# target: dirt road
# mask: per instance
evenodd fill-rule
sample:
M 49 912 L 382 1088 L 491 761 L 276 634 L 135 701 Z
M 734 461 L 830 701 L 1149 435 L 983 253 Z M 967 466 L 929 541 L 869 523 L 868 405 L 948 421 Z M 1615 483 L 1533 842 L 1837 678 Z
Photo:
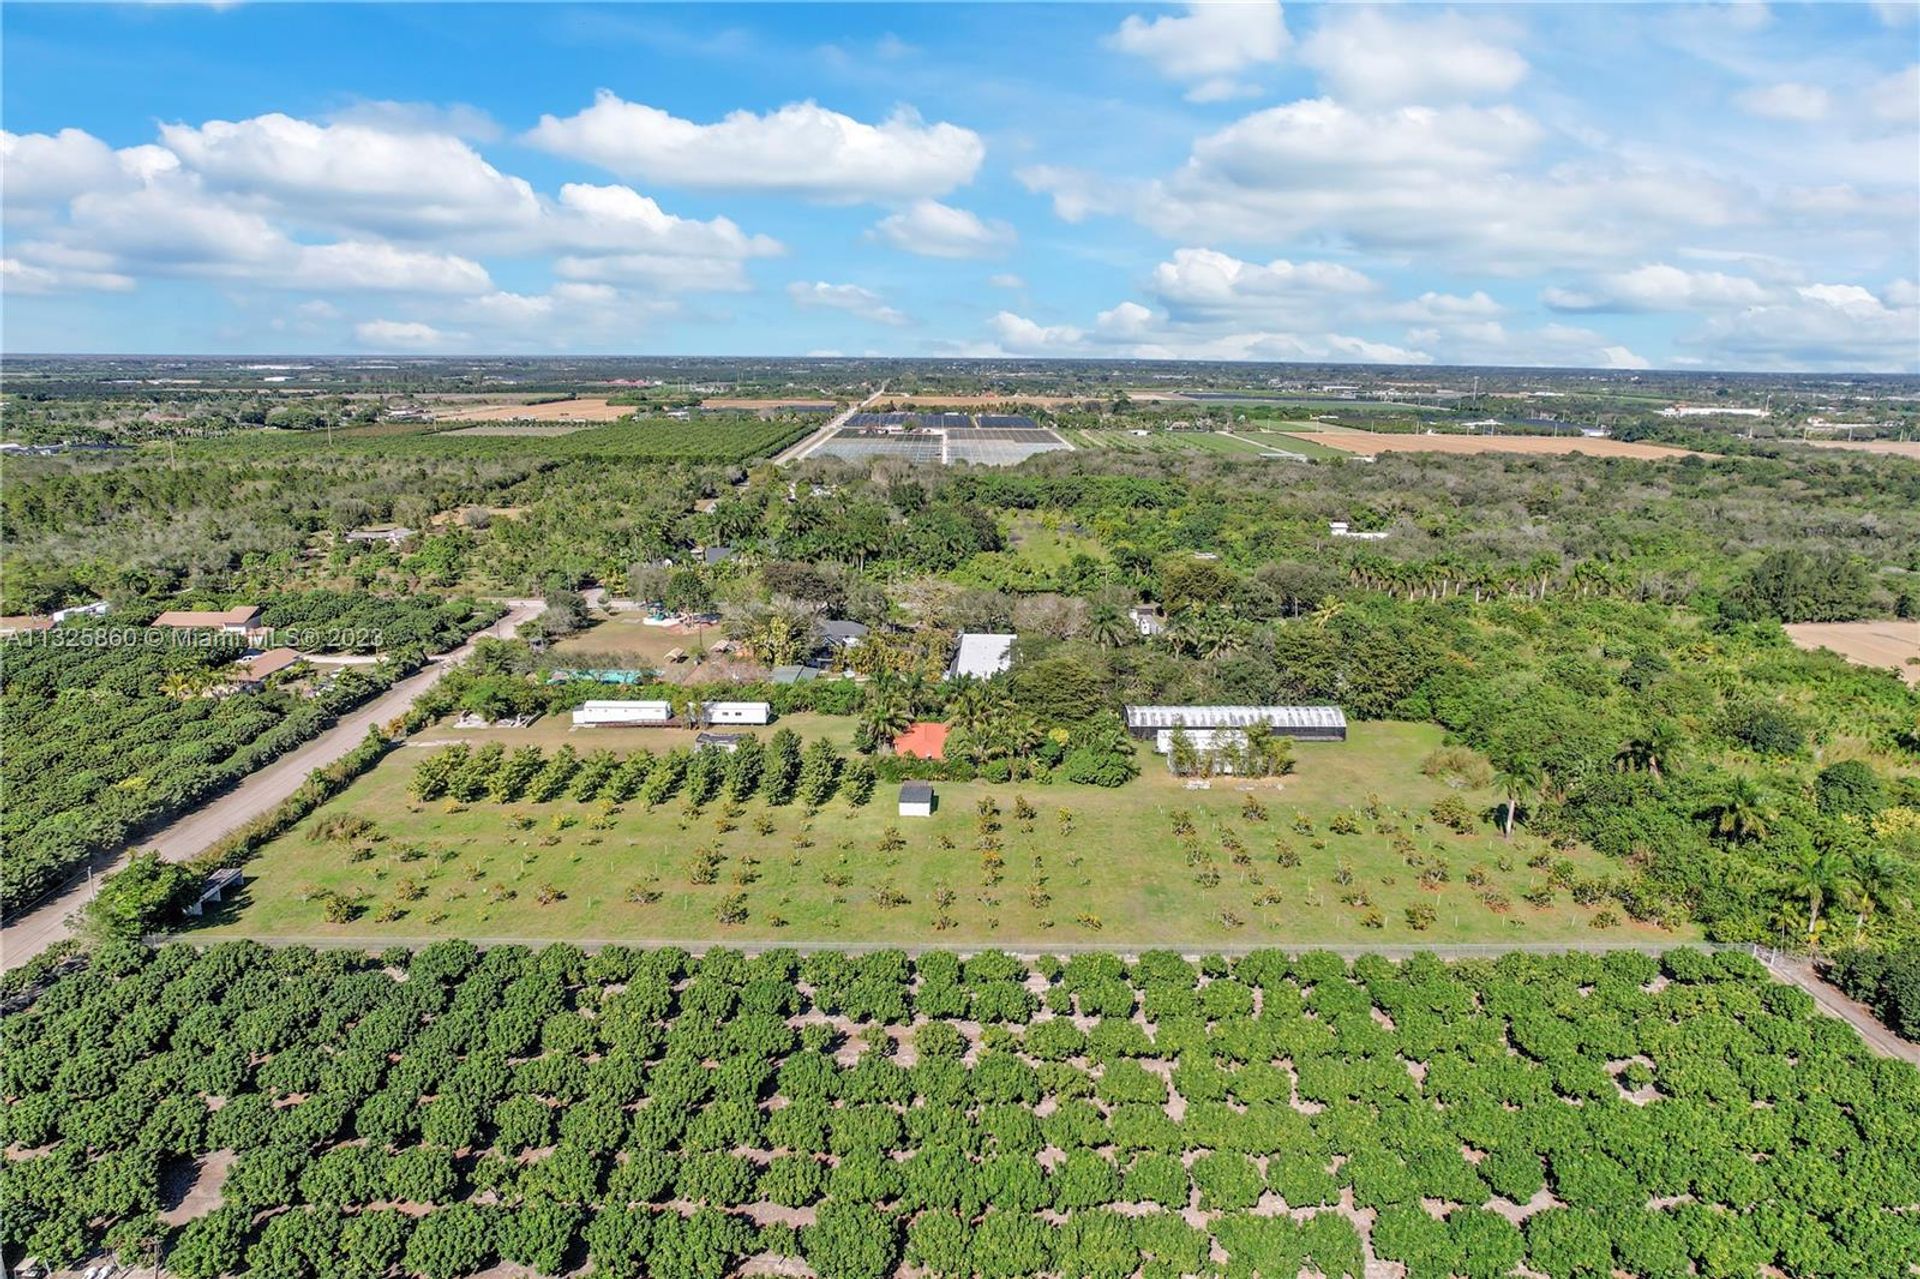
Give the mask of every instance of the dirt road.
M 268 812 L 292 794 L 313 770 L 333 763 L 358 745 L 370 727 L 395 719 L 451 670 L 472 655 L 477 638 L 509 638 L 544 606 L 538 601 L 512 600 L 505 617 L 458 648 L 436 659 L 370 702 L 344 716 L 318 736 L 252 774 L 231 789 L 177 819 L 137 844 L 138 851 L 157 850 L 166 861 L 179 862 L 192 858 L 229 833 Z M 74 914 L 87 902 L 98 879 L 124 865 L 134 848 L 97 858 L 54 893 L 0 927 L 0 971 L 18 967 L 71 934 Z
M 1920 1046 L 1899 1037 L 1877 1019 L 1869 1008 L 1851 999 L 1836 987 L 1822 980 L 1809 962 L 1789 956 L 1777 956 L 1767 965 L 1775 976 L 1807 991 L 1822 1011 L 1850 1024 L 1871 1050 L 1879 1054 L 1920 1066 Z

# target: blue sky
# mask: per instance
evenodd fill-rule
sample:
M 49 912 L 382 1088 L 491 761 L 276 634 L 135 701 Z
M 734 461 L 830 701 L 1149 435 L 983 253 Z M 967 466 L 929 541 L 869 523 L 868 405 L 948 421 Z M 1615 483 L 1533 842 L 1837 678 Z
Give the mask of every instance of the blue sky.
M 234 353 L 470 352 L 1124 356 L 1699 368 L 1920 370 L 1920 9 L 1913 5 L 1510 6 L 1104 5 L 8 5 L 4 6 L 5 350 Z

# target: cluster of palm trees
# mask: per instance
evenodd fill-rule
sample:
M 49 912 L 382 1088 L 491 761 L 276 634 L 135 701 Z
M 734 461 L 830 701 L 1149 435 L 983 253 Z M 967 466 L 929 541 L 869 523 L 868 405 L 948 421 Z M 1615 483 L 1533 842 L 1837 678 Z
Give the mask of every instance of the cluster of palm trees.
M 869 685 L 859 716 L 860 729 L 877 745 L 887 747 L 918 718 L 939 711 L 953 732 L 948 741 L 947 756 L 977 768 L 992 760 L 1030 756 L 1048 737 L 1066 732 L 1063 728 L 1043 726 L 1031 713 L 1020 708 L 1000 685 L 963 676 L 947 684 L 943 704 L 940 687 L 916 672 L 903 677 L 880 677 Z M 1072 742 L 1102 754 L 1123 754 L 1131 747 L 1119 722 L 1102 720 L 1073 730 Z M 1063 744 L 1068 738 L 1054 737 Z
M 1771 923 L 1776 935 L 1801 937 L 1815 946 L 1832 926 L 1833 915 L 1842 910 L 1853 912 L 1853 941 L 1862 941 L 1878 912 L 1900 910 L 1908 904 L 1920 877 L 1911 861 L 1873 842 L 1857 848 L 1845 849 L 1830 844 L 1808 847 L 1783 868 L 1763 869 L 1761 874 L 1776 902 Z M 1734 844 L 1749 844 L 1767 839 L 1777 817 L 1768 791 L 1751 778 L 1738 775 L 1702 813 L 1717 835 Z
M 1581 598 L 1596 596 L 1633 596 L 1643 588 L 1641 576 L 1624 564 L 1591 559 L 1578 562 L 1568 571 L 1557 557 L 1542 553 L 1517 566 L 1467 562 L 1445 555 L 1421 562 L 1401 561 L 1373 552 L 1358 552 L 1349 559 L 1348 578 L 1358 586 L 1409 601 L 1445 599 L 1469 593 L 1476 602 L 1499 597 L 1523 596 L 1531 600 L 1540 600 L 1561 589 Z
M 1911 862 L 1878 846 L 1870 846 L 1849 852 L 1828 848 L 1810 849 L 1783 870 L 1772 872 L 1770 886 L 1779 898 L 1771 923 L 1780 936 L 1802 935 L 1815 946 L 1832 926 L 1832 916 L 1841 911 L 1853 912 L 1853 942 L 1863 941 L 1877 912 L 1898 910 L 1908 903 L 1917 878 Z

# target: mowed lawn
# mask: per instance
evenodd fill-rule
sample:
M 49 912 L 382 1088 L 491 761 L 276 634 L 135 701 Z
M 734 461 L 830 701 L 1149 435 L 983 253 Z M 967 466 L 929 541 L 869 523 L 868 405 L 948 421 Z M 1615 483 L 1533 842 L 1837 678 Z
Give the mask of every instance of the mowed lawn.
M 1564 888 L 1545 909 L 1520 897 L 1547 879 L 1527 862 L 1543 848 L 1521 832 L 1509 846 L 1492 828 L 1457 836 L 1427 819 L 1427 806 L 1449 790 L 1418 772 L 1441 732 L 1424 724 L 1355 724 L 1350 742 L 1302 744 L 1298 773 L 1277 782 L 1215 781 L 1210 789 L 1187 789 L 1152 758 L 1137 783 L 1109 791 L 1076 785 L 940 784 L 936 816 L 900 819 L 895 788 L 884 784 L 864 809 L 837 799 L 815 814 L 752 800 L 732 815 L 721 800 L 694 814 L 679 797 L 657 808 L 556 803 L 416 803 L 406 787 L 428 746 L 399 749 L 301 828 L 277 840 L 248 866 L 248 888 L 199 934 L 277 937 L 497 937 L 661 941 L 709 939 L 1027 945 L 1074 943 L 1296 943 L 1648 939 L 1664 933 L 1630 922 L 1592 929 L 1598 907 L 1576 906 Z M 650 730 L 569 733 L 559 721 L 497 736 L 508 745 L 572 741 L 578 750 L 678 745 L 681 736 Z M 370 818 L 379 837 L 361 850 L 315 837 L 317 821 L 344 814 Z M 982 869 L 977 801 L 991 795 L 1000 808 L 998 882 Z M 1380 826 L 1399 827 L 1421 857 L 1448 863 L 1448 882 L 1429 888 Z M 346 925 L 323 922 L 323 892 L 361 897 L 362 911 Z M 852 721 L 795 715 L 795 731 L 846 741 Z M 1620 872 L 1595 852 L 1569 854 L 1582 878 Z M 701 848 L 722 856 L 715 883 L 692 883 Z M 1404 910 L 1419 904 L 1435 910 L 1430 929 L 1411 929 Z M 745 896 L 744 922 L 718 923 L 720 905 Z M 1357 817 L 1362 833 L 1332 833 L 1328 824 L 1342 811 Z M 1016 794 L 1038 810 L 1028 831 L 1016 814 Z M 1510 899 L 1504 913 L 1481 902 L 1488 888 Z M 883 852 L 886 828 L 896 828 L 905 847 Z M 1190 813 L 1191 835 L 1174 835 L 1180 810 Z M 1250 794 L 1268 809 L 1264 821 L 1245 810 Z M 1369 795 L 1380 798 L 1380 818 L 1366 818 Z M 755 833 L 763 815 L 773 833 Z
M 1449 791 L 1417 771 L 1441 731 L 1425 724 L 1359 723 L 1346 744 L 1301 744 L 1297 774 L 1278 781 L 1215 780 L 1209 790 L 1188 790 L 1151 756 L 1139 781 L 1112 791 L 1068 785 L 940 784 L 933 818 L 899 818 L 894 787 L 883 785 L 864 809 L 837 799 L 816 814 L 753 800 L 732 814 L 720 800 L 693 814 L 679 797 L 651 811 L 637 801 L 609 814 L 597 803 L 416 804 L 407 786 L 424 748 L 399 749 L 301 828 L 274 843 L 252 862 L 243 896 L 197 935 L 391 939 L 448 936 L 542 940 L 883 942 L 959 945 L 1473 942 L 1654 939 L 1668 935 L 1628 920 L 1600 930 L 1564 888 L 1545 909 L 1521 899 L 1548 876 L 1527 863 L 1543 847 L 1521 833 L 1510 845 L 1491 827 L 1457 836 L 1427 819 L 1426 806 Z M 675 745 L 671 735 L 630 729 L 620 739 L 552 724 L 501 738 L 626 749 L 629 742 Z M 371 819 L 380 838 L 361 850 L 314 837 L 317 820 L 344 814 Z M 988 795 L 1000 806 L 998 883 L 983 868 L 977 802 Z M 1397 827 L 1419 858 L 1446 862 L 1447 882 L 1424 888 L 1391 830 Z M 362 895 L 362 912 L 348 924 L 325 923 L 322 893 Z M 1598 853 L 1569 853 L 1582 878 L 1619 872 Z M 721 855 L 716 883 L 692 882 L 701 849 Z M 1426 904 L 1435 916 L 1424 932 L 1409 925 L 1407 907 Z M 1342 812 L 1358 820 L 1361 833 L 1331 834 L 1328 825 Z M 720 923 L 722 903 L 738 896 L 746 919 Z M 798 716 L 793 726 L 811 735 L 837 721 Z M 1037 810 L 1030 824 L 1016 818 L 1016 794 Z M 1485 890 L 1507 896 L 1504 913 L 1479 900 Z M 1267 808 L 1264 821 L 1245 811 L 1249 795 Z M 885 850 L 888 827 L 905 845 Z M 1176 836 L 1179 812 L 1193 829 Z M 1372 795 L 1380 816 L 1364 815 Z

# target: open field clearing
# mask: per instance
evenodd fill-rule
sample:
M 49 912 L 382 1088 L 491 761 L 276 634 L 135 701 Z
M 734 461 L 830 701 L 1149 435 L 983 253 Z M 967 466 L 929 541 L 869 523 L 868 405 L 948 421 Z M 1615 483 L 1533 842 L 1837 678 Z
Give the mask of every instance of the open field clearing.
M 603 615 L 604 619 L 587 629 L 556 642 L 552 649 L 558 656 L 587 665 L 651 668 L 659 672 L 661 681 L 673 683 L 763 679 L 769 669 L 740 653 L 711 654 L 697 664 L 692 656 L 726 639 L 720 626 L 658 626 L 645 624 L 645 613 L 625 610 Z M 668 661 L 668 655 L 677 647 L 686 655 L 679 662 Z
M 1828 649 L 1856 664 L 1896 670 L 1908 684 L 1920 687 L 1920 619 L 1833 623 L 1796 623 L 1786 625 L 1784 629 L 1795 645 L 1806 650 Z
M 1920 460 L 1920 441 L 1882 440 L 1851 441 L 1846 440 L 1805 440 L 1804 443 L 1816 448 L 1863 452 Z
M 1320 430 L 1295 436 L 1303 441 L 1352 453 L 1372 455 L 1382 451 L 1460 454 L 1510 453 L 1536 455 L 1565 455 L 1577 453 L 1598 458 L 1618 457 L 1659 460 L 1698 454 L 1693 451 L 1663 445 L 1578 436 L 1512 436 L 1398 434 Z
M 424 749 L 400 750 L 252 862 L 240 904 L 212 923 L 210 935 L 400 938 L 428 933 L 549 939 L 633 937 L 832 941 L 944 941 L 1044 946 L 1049 940 L 1123 943 L 1630 940 L 1673 937 L 1637 923 L 1590 926 L 1605 906 L 1580 907 L 1563 888 L 1544 906 L 1522 899 L 1548 885 L 1607 876 L 1615 869 L 1597 854 L 1576 850 L 1554 871 L 1557 857 L 1523 836 L 1508 844 L 1486 825 L 1465 836 L 1442 829 L 1425 810 L 1451 789 L 1418 773 L 1419 760 L 1441 740 L 1437 727 L 1373 722 L 1355 726 L 1347 744 L 1302 745 L 1297 774 L 1278 781 L 1216 779 L 1209 790 L 1189 790 L 1152 757 L 1139 780 L 1119 789 L 941 782 L 933 818 L 899 818 L 893 786 L 883 785 L 862 809 L 835 798 L 813 815 L 797 804 L 713 802 L 693 812 L 677 794 L 661 804 L 416 802 L 408 789 Z M 560 719 L 519 731 L 433 734 L 436 738 L 615 749 L 685 745 L 673 730 L 570 731 Z M 370 821 L 375 837 L 357 851 L 326 834 L 339 818 Z M 979 803 L 993 801 L 1000 865 L 982 860 Z M 345 923 L 325 922 L 327 893 L 362 897 L 366 907 Z M 796 731 L 850 741 L 852 724 L 793 718 Z M 1495 803 L 1489 793 L 1467 796 L 1476 807 Z M 1034 816 L 1015 818 L 1024 793 Z
M 515 403 L 495 403 L 471 407 L 436 406 L 443 410 L 437 415 L 444 420 L 509 422 L 523 420 L 565 422 L 608 422 L 636 413 L 636 406 L 611 404 L 606 398 L 577 398 L 535 404 Z

